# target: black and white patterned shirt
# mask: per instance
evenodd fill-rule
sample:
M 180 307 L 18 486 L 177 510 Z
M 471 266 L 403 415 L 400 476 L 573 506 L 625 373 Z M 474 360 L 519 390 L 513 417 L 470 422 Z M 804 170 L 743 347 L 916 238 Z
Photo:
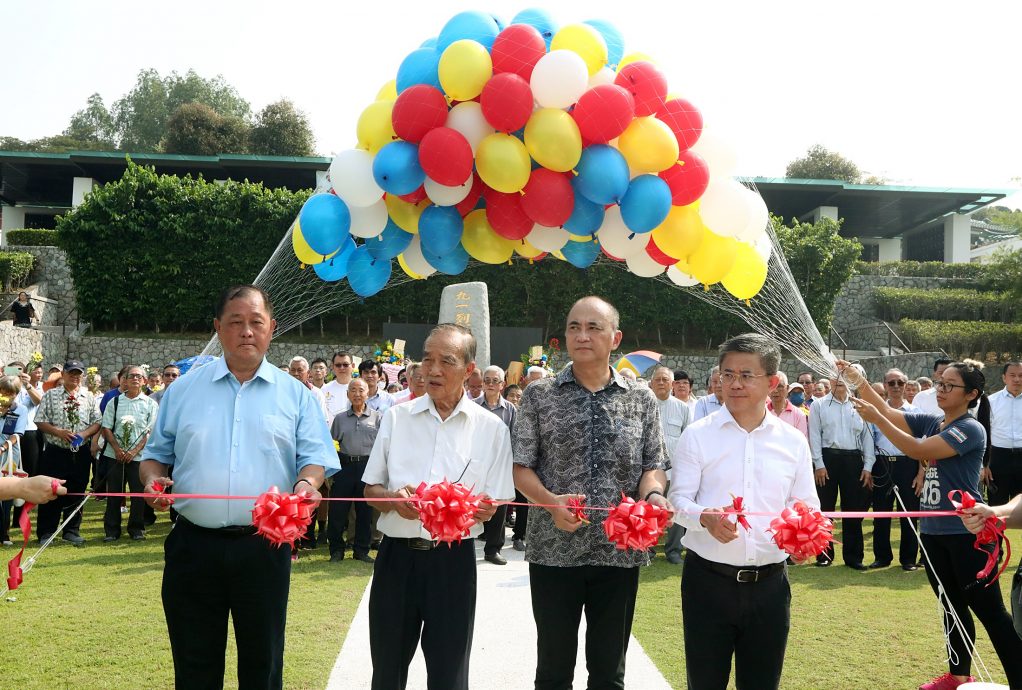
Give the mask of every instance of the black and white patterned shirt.
M 602 390 L 591 392 L 576 382 L 570 363 L 556 377 L 537 380 L 525 389 L 512 432 L 514 463 L 533 469 L 545 487 L 554 494 L 585 494 L 587 505 L 605 507 L 620 502 L 622 493 L 637 499 L 640 477 L 646 470 L 669 469 L 655 396 L 649 388 L 625 379 L 611 369 L 612 379 Z M 526 558 L 529 562 L 547 566 L 570 567 L 586 565 L 629 567 L 648 564 L 650 556 L 645 552 L 619 551 L 607 538 L 602 527 L 606 511 L 589 511 L 590 523 L 571 533 L 557 529 L 548 510 L 529 511 Z

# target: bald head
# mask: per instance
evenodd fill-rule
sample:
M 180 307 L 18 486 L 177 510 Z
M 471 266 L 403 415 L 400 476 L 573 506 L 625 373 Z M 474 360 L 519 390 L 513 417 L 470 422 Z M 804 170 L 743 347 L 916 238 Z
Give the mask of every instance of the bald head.
M 588 296 L 580 299 L 574 303 L 569 311 L 568 322 L 570 325 L 572 319 L 572 315 L 577 312 L 580 308 L 590 308 L 595 310 L 603 316 L 610 324 L 613 330 L 618 330 L 620 323 L 619 311 L 611 304 L 602 298 L 597 296 Z

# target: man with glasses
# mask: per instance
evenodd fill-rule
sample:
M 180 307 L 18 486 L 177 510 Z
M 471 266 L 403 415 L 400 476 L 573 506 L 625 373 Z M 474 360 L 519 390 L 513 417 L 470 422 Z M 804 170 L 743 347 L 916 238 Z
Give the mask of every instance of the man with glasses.
M 686 405 L 689 409 L 689 415 L 690 419 L 694 417 L 695 407 L 698 401 L 692 393 L 693 380 L 687 372 L 681 369 L 673 371 L 672 395 Z
M 873 469 L 874 484 L 871 505 L 874 511 L 906 510 L 919 511 L 919 493 L 922 489 L 925 467 L 915 460 L 906 456 L 874 425 L 870 424 L 876 451 L 876 462 Z M 891 519 L 874 519 L 873 552 L 875 561 L 867 567 L 874 569 L 887 567 L 893 562 L 893 552 L 891 544 Z M 918 409 L 905 400 L 904 395 L 908 378 L 900 369 L 892 368 L 886 372 L 883 383 L 886 394 L 886 401 L 889 407 L 907 412 Z M 918 569 L 918 541 L 909 518 L 900 518 L 901 536 L 899 551 L 899 560 L 904 571 L 914 571 Z M 895 488 L 900 499 L 901 503 L 896 500 Z
M 474 401 L 499 417 L 510 430 L 513 426 L 517 409 L 501 395 L 505 384 L 505 371 L 500 367 L 492 364 L 481 373 L 482 393 Z M 497 508 L 495 516 L 484 525 L 484 556 L 485 560 L 496 565 L 506 565 L 508 560 L 500 554 L 505 542 L 505 525 L 507 506 L 503 504 Z
M 382 415 L 394 404 L 393 396 L 389 393 L 380 389 L 379 384 L 383 373 L 381 364 L 372 360 L 367 360 L 360 363 L 358 369 L 359 377 L 364 379 L 369 389 L 367 405 Z
M 1022 490 L 1022 361 L 1015 360 L 1005 363 L 1002 372 L 1003 389 L 989 396 L 991 420 L 990 425 L 990 438 L 991 444 L 987 480 L 990 485 L 990 503 L 998 505 L 1006 503 Z
M 347 388 L 352 379 L 353 371 L 353 356 L 347 352 L 335 352 L 332 357 L 332 363 L 334 379 L 323 386 L 321 390 L 325 399 L 328 413 L 331 420 L 339 413 L 346 410 L 350 405 L 347 394 Z
M 163 368 L 162 377 L 163 388 L 153 393 L 149 398 L 159 404 L 170 385 L 176 381 L 180 375 L 180 371 L 179 367 L 173 364 L 168 364 Z
M 920 411 L 932 414 L 942 414 L 942 410 L 938 406 L 936 397 L 937 393 L 936 387 L 928 387 L 924 386 L 923 381 L 927 377 L 920 377 L 919 381 L 921 390 L 915 397 L 912 404 Z M 944 371 L 953 361 L 948 358 L 937 358 L 934 363 L 932 380 L 939 381 Z

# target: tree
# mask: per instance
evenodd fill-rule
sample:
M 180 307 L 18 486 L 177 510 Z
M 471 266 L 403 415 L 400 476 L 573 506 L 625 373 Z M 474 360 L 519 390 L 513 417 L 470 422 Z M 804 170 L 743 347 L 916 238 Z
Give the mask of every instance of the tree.
M 859 169 L 854 163 L 835 152 L 831 152 L 821 145 L 814 145 L 807 152 L 805 157 L 796 159 L 788 164 L 785 177 L 803 179 L 822 179 L 839 180 L 854 184 L 858 183 L 861 177 Z
M 296 109 L 291 101 L 284 99 L 268 105 L 257 114 L 250 135 L 250 152 L 258 154 L 281 156 L 308 156 L 313 154 L 314 140 L 313 134 L 307 118 L 303 112 Z
M 0 136 L 0 151 L 24 151 L 29 150 L 29 143 L 15 137 L 5 136 Z
M 173 72 L 164 81 L 167 92 L 167 108 L 169 113 L 173 113 L 179 106 L 188 103 L 203 103 L 222 116 L 232 116 L 246 121 L 251 115 L 251 106 L 247 101 L 241 98 L 236 89 L 225 81 L 221 74 L 211 79 L 204 79 L 191 69 L 183 76 Z
M 231 116 L 222 116 L 205 104 L 197 103 L 185 103 L 177 108 L 168 120 L 166 128 L 166 137 L 163 143 L 163 150 L 169 153 L 196 155 L 215 155 L 221 153 L 245 153 L 249 127 L 239 118 Z
M 88 98 L 86 107 L 80 110 L 73 115 L 68 127 L 63 134 L 68 137 L 85 142 L 92 142 L 103 145 L 103 148 L 115 148 L 114 138 L 115 132 L 113 117 L 107 109 L 99 93 L 94 93 Z

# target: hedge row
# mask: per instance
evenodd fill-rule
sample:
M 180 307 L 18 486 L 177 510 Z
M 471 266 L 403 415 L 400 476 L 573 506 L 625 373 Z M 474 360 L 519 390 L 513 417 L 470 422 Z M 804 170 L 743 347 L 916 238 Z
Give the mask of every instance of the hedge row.
M 902 337 L 913 351 L 930 351 L 943 350 L 956 357 L 973 356 L 977 355 L 984 360 L 989 352 L 1016 355 L 1022 352 L 1022 324 L 1011 324 L 983 321 L 938 321 L 905 319 L 898 324 Z
M 0 251 L 0 280 L 5 290 L 9 292 L 24 286 L 34 264 L 34 256 L 28 252 L 10 251 Z
M 929 290 L 918 288 L 903 288 L 882 287 L 873 289 L 879 317 L 891 321 L 906 319 L 926 319 L 938 315 L 949 320 L 1017 322 L 1022 321 L 1022 307 L 1017 299 L 1003 292 L 985 292 L 968 289 L 947 289 Z
M 58 232 L 54 229 L 17 229 L 6 232 L 6 240 L 8 245 L 23 246 L 57 246 Z
M 962 263 L 948 264 L 937 261 L 929 261 L 925 262 L 913 261 L 883 262 L 878 263 L 858 261 L 855 266 L 855 272 L 860 275 L 926 277 L 933 277 L 953 279 L 974 282 L 981 282 L 990 278 L 991 269 L 989 265 L 974 263 Z

